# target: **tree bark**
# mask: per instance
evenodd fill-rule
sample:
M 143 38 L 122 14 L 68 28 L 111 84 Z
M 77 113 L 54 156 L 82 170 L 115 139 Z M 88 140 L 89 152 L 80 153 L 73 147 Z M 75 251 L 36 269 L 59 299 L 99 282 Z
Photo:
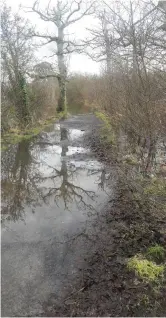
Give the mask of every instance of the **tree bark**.
M 64 57 L 64 35 L 64 30 L 62 26 L 58 27 L 58 38 L 57 45 L 58 53 L 57 51 L 58 60 L 59 78 L 58 76 L 59 90 L 59 97 L 57 111 L 60 112 L 66 112 L 67 108 L 66 91 L 66 74 L 67 72 Z

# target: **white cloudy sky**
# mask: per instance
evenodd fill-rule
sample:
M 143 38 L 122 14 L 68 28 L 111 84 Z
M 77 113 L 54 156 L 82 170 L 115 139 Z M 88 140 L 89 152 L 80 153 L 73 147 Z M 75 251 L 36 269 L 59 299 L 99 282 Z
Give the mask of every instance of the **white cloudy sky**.
M 7 4 L 11 6 L 13 11 L 17 11 L 20 3 L 23 9 L 20 12 L 23 16 L 29 19 L 32 25 L 36 25 L 36 29 L 42 33 L 50 32 L 54 32 L 54 27 L 55 27 L 52 23 L 48 23 L 41 20 L 35 13 L 27 12 L 26 11 L 25 7 L 32 7 L 35 0 L 6 0 Z M 86 56 L 82 54 L 73 54 L 70 56 L 69 67 L 69 72 L 95 73 L 99 73 L 101 68 L 100 64 L 93 61 Z M 88 34 L 86 28 L 93 28 L 93 26 L 96 26 L 97 21 L 91 16 L 87 16 L 81 20 L 71 25 L 69 30 L 67 30 L 74 38 L 79 39 L 85 38 Z M 51 48 L 53 48 L 53 44 L 52 44 L 39 48 L 37 56 L 40 61 L 44 60 L 50 62 L 55 62 L 48 57 L 52 54 Z M 50 0 L 39 0 L 42 8 L 46 7 L 49 1 Z M 109 4 L 113 4 L 114 0 L 106 0 Z M 158 0 L 152 0 L 153 4 L 158 4 Z M 125 3 L 130 0 L 121 0 Z M 53 5 L 57 0 L 52 0 Z M 86 3 L 90 0 L 85 0 Z M 118 4 L 117 0 L 114 1 Z
M 35 13 L 26 12 L 25 7 L 31 7 L 34 2 L 34 0 L 6 0 L 6 3 L 11 6 L 13 11 L 18 11 L 19 3 L 20 5 L 25 8 L 20 10 L 21 15 L 22 15 L 29 19 L 32 24 L 37 26 L 35 28 L 42 32 L 42 30 L 45 31 L 53 28 L 53 26 L 50 22 L 50 26 L 47 22 L 41 21 Z M 100 70 L 100 64 L 93 61 L 86 56 L 82 54 L 73 54 L 70 56 L 69 67 L 71 72 L 94 73 L 98 73 Z M 88 28 L 96 24 L 96 22 L 92 17 L 88 16 L 83 19 L 75 24 L 73 24 L 69 31 L 69 32 L 73 34 L 73 36 L 77 38 L 81 38 L 86 37 L 87 33 L 86 29 L 88 26 Z M 43 47 L 38 51 L 37 57 L 41 60 L 46 60 L 50 62 L 52 61 L 49 57 L 52 53 L 51 48 L 51 44 L 49 47 L 48 45 Z M 48 0 L 40 0 L 40 2 L 43 8 L 48 2 Z

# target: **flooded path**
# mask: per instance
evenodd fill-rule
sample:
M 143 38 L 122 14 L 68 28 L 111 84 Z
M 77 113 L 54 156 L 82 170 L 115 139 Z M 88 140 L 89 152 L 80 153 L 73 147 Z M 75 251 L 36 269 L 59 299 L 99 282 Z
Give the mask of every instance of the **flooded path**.
M 93 222 L 108 201 L 111 190 L 106 181 L 107 168 L 97 161 L 92 153 L 84 144 L 84 135 L 90 133 L 95 120 L 93 115 L 79 115 L 51 126 L 39 136 L 31 140 L 25 140 L 16 145 L 11 146 L 7 151 L 2 154 L 2 192 L 1 196 L 2 204 L 2 316 L 14 317 L 25 316 L 39 316 L 43 314 L 45 303 L 52 298 L 57 304 L 62 301 L 69 290 L 73 290 L 74 281 L 79 274 L 79 269 L 84 267 L 84 259 L 93 247 L 93 242 L 83 239 L 93 227 Z

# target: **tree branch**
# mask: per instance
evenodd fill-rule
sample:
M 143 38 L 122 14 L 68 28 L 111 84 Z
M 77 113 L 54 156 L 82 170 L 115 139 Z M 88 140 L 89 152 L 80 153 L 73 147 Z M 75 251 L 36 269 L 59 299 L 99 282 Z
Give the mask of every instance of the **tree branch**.
M 34 37 L 36 37 L 45 39 L 49 39 L 47 43 L 44 44 L 47 44 L 53 42 L 57 42 L 58 41 L 58 37 L 55 36 L 43 35 L 37 33 L 33 33 L 29 36 Z
M 31 74 L 28 72 L 25 73 L 32 78 L 36 79 L 40 79 L 53 78 L 60 78 L 60 75 L 58 74 L 42 75 L 44 76 L 41 75 Z
M 32 10 L 34 12 L 38 14 L 42 20 L 46 21 L 50 21 L 54 23 L 54 20 L 52 19 L 51 18 L 48 14 L 48 9 L 47 11 L 47 15 L 43 14 L 42 12 L 38 10 L 37 6 L 38 4 L 38 0 L 36 0 L 33 5 Z M 49 6 L 48 7 L 49 9 Z
M 77 12 L 79 12 L 81 7 L 82 0 L 80 0 L 77 4 L 77 8 L 70 13 L 66 19 L 66 22 L 64 23 L 68 23 L 70 18 Z M 71 5 L 72 7 L 72 4 Z
M 73 10 L 73 12 L 71 12 L 67 18 L 65 23 L 64 24 L 65 27 L 69 26 L 69 25 L 78 21 L 82 19 L 84 16 L 89 15 L 94 13 L 94 9 L 93 12 L 90 12 L 90 11 L 93 7 L 95 3 L 95 1 L 92 2 L 81 15 L 76 18 L 71 20 L 70 19 L 74 14 L 75 13 L 80 11 L 81 7 L 82 0 L 78 2 L 77 5 L 78 5 L 77 9 Z

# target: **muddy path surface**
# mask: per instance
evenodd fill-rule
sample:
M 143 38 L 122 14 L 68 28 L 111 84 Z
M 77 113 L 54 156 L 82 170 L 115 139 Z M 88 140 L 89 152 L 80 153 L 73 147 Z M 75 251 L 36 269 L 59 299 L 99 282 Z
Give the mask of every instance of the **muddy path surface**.
M 51 313 L 68 299 L 68 295 L 75 292 L 75 283 L 84 269 L 85 261 L 91 254 L 94 248 L 95 233 L 99 230 L 96 225 L 100 212 L 104 209 L 114 192 L 114 179 L 107 181 L 107 176 L 110 172 L 111 168 L 98 161 L 85 142 L 91 134 L 92 128 L 99 124 L 93 115 L 78 115 L 54 124 L 44 131 L 37 138 L 22 141 L 17 145 L 10 146 L 2 155 L 2 192 L 1 196 L 2 204 L 2 317 L 47 316 L 47 312 Z

